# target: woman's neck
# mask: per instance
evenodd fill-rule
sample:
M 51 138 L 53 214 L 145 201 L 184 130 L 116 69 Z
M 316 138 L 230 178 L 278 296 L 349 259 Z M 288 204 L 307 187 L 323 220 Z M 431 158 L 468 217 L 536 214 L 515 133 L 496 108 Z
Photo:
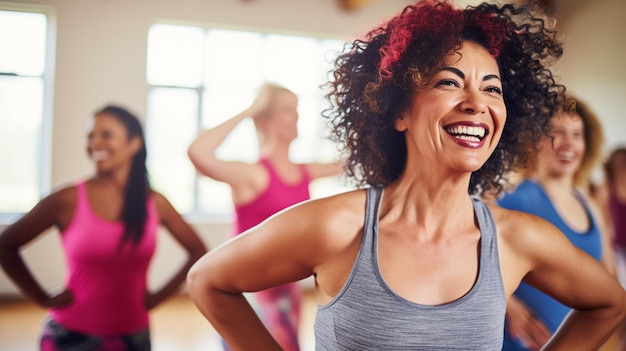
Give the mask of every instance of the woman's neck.
M 118 172 L 104 173 L 97 173 L 93 178 L 97 183 L 115 188 L 123 192 L 125 189 L 128 182 L 128 171 L 125 172 L 119 171 Z
M 565 177 L 538 177 L 533 179 L 542 186 L 544 190 L 553 201 L 568 201 L 576 196 L 575 193 L 575 188 L 574 184 L 573 179 Z

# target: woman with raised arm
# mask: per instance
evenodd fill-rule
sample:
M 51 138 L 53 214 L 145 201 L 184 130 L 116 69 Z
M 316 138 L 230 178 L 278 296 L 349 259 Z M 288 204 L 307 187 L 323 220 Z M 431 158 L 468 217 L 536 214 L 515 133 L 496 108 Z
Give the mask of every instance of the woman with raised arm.
M 189 158 L 200 173 L 213 179 L 227 183 L 230 187 L 236 214 L 235 228 L 232 234 L 234 236 L 251 228 L 276 213 L 292 205 L 310 199 L 309 186 L 311 181 L 318 178 L 337 175 L 341 172 L 342 163 L 317 163 L 299 164 L 290 160 L 289 153 L 291 144 L 298 137 L 298 98 L 292 91 L 277 85 L 268 83 L 263 85 L 257 97 L 251 106 L 230 119 L 211 129 L 201 132 L 188 149 Z M 257 312 L 269 330 L 283 348 L 288 351 L 299 350 L 298 332 L 300 319 L 301 291 L 297 281 L 255 293 L 249 296 Z M 216 151 L 233 129 L 247 118 L 251 118 L 256 128 L 259 145 L 259 159 L 252 163 L 225 160 L 218 157 Z M 225 350 L 229 347 L 224 343 Z

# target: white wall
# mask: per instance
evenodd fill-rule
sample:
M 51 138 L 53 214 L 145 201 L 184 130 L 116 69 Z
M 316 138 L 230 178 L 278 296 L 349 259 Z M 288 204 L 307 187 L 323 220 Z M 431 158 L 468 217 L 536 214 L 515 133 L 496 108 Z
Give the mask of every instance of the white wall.
M 560 0 L 556 10 L 564 11 L 567 17 L 560 28 L 564 34 L 564 56 L 560 63 L 562 81 L 572 93 L 588 103 L 590 108 L 600 117 L 604 124 L 604 129 L 607 139 L 606 151 L 619 144 L 626 145 L 626 122 L 624 104 L 626 100 L 626 32 L 626 1 L 620 0 Z M 576 3 L 575 7 L 571 2 Z
M 353 13 L 347 13 L 339 8 L 336 0 L 80 0 L 30 0 L 11 3 L 4 2 L 0 4 L 21 7 L 32 5 L 43 6 L 51 10 L 56 22 L 56 48 L 52 107 L 50 184 L 55 188 L 91 174 L 92 168 L 85 155 L 85 125 L 95 109 L 109 102 L 121 103 L 145 117 L 148 87 L 145 80 L 147 30 L 157 20 L 174 20 L 240 28 L 258 28 L 297 33 L 327 35 L 349 39 L 362 34 L 413 1 L 403 0 L 378 0 Z M 575 11 L 564 11 L 572 8 L 573 0 L 556 0 L 557 8 L 563 8 L 562 29 L 566 35 L 566 52 L 559 69 L 562 80 L 571 91 L 579 95 L 599 114 L 605 124 L 609 145 L 626 142 L 626 121 L 622 116 L 622 103 L 626 101 L 626 69 L 623 63 L 626 52 L 626 21 L 621 17 L 626 11 L 626 1 L 616 0 L 576 1 Z M 33 271 L 48 289 L 61 285 L 65 271 L 56 232 L 52 230 L 24 250 L 24 254 Z M 157 285 L 182 259 L 180 253 L 165 234 L 162 239 L 151 274 L 151 285 Z M 223 241 L 230 228 L 228 223 L 193 223 L 208 245 L 215 246 Z M 0 294 L 19 294 L 13 284 L 0 272 Z

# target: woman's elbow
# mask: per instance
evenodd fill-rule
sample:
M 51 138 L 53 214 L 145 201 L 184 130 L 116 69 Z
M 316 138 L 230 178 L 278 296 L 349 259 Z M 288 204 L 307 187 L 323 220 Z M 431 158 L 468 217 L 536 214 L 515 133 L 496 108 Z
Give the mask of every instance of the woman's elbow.
M 620 297 L 621 298 L 617 299 L 616 308 L 620 316 L 620 320 L 625 320 L 626 318 L 626 290 L 622 289 L 620 289 Z
M 186 278 L 186 284 L 188 292 L 192 300 L 196 301 L 199 296 L 203 295 L 202 291 L 206 291 L 209 285 L 209 280 L 204 272 L 204 268 L 200 262 L 196 261 L 190 268 L 187 273 Z
M 192 144 L 188 147 L 187 152 L 187 156 L 195 167 L 201 157 L 201 153 L 199 149 L 195 144 Z
M 190 260 L 195 263 L 196 262 L 206 254 L 209 250 L 209 248 L 202 241 L 195 246 L 194 245 L 193 249 L 188 252 Z

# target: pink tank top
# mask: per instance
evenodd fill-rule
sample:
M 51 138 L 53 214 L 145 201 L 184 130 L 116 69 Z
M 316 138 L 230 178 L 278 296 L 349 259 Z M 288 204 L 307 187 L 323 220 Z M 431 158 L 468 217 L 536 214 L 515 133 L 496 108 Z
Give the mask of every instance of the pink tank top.
M 66 229 L 62 233 L 62 242 L 65 252 L 68 270 L 66 280 L 66 286 L 74 295 L 75 301 L 68 307 L 52 309 L 50 313 L 53 320 L 68 329 L 84 333 L 100 335 L 123 335 L 143 330 L 149 327 L 148 313 L 144 303 L 147 286 L 147 270 L 156 247 L 156 232 L 159 224 L 156 210 L 152 196 L 148 200 L 148 217 L 143 237 L 137 245 L 130 242 L 119 249 L 118 245 L 123 235 L 123 223 L 103 220 L 93 212 L 89 204 L 85 183 L 81 182 L 77 184 L 77 202 L 73 217 Z
M 626 248 L 626 203 L 622 203 L 617 197 L 614 190 L 611 189 L 609 197 L 609 209 L 611 217 L 615 232 L 614 233 L 614 243 L 618 245 L 623 248 Z
M 309 189 L 310 177 L 306 171 L 305 167 L 301 165 L 302 173 L 301 182 L 294 184 L 285 184 L 279 177 L 270 163 L 268 159 L 262 158 L 258 161 L 268 170 L 270 177 L 267 189 L 259 195 L 256 199 L 249 203 L 235 207 L 236 218 L 234 231 L 233 235 L 236 235 L 258 224 L 275 213 L 299 202 L 310 199 Z

